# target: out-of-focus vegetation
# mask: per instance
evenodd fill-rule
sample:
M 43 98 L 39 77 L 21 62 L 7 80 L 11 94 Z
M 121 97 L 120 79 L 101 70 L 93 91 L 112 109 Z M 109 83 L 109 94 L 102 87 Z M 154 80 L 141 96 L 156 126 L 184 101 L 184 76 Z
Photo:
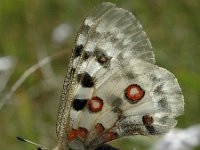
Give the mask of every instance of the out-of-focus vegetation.
M 40 70 L 35 71 L 20 87 L 13 96 L 0 111 L 0 149 L 21 150 L 21 149 L 34 150 L 34 146 L 18 142 L 15 137 L 20 136 L 42 144 L 52 149 L 57 143 L 55 132 L 55 128 L 58 103 L 60 97 L 64 76 L 67 70 L 67 63 L 73 47 L 76 34 L 83 20 L 94 6 L 103 0 L 34 0 L 30 1 L 24 0 L 0 0 L 0 56 L 10 55 L 16 57 L 17 61 L 13 75 L 7 85 L 1 98 L 2 98 L 14 83 L 23 73 L 28 68 L 47 55 L 51 55 L 57 52 L 63 48 L 67 51 L 63 56 L 55 60 L 49 65 Z M 185 114 L 179 118 L 178 127 L 186 127 L 200 123 L 200 66 L 200 14 L 199 16 L 200 2 L 197 0 L 183 0 L 179 1 L 173 0 L 148 0 L 144 1 L 140 0 L 110 0 L 119 6 L 134 13 L 143 26 L 155 49 L 157 64 L 173 72 L 177 78 L 182 88 L 185 98 Z M 134 137 L 129 139 L 123 139 L 113 143 L 125 150 L 136 148 L 140 150 L 148 148 L 156 138 L 142 137 L 136 138 Z M 74 33 L 61 45 L 56 45 L 52 40 L 52 33 L 56 26 L 65 23 L 72 27 Z

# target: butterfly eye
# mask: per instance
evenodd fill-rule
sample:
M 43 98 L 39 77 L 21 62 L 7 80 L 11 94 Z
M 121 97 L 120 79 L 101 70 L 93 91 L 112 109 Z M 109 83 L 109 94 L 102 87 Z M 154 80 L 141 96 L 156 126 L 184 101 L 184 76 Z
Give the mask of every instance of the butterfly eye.
M 102 110 L 103 106 L 103 100 L 97 97 L 93 97 L 93 98 L 89 100 L 88 105 L 89 108 L 91 112 L 97 112 Z
M 145 92 L 139 85 L 135 84 L 128 86 L 125 91 L 125 95 L 126 97 L 129 101 L 130 102 L 137 102 L 142 99 L 145 94 Z

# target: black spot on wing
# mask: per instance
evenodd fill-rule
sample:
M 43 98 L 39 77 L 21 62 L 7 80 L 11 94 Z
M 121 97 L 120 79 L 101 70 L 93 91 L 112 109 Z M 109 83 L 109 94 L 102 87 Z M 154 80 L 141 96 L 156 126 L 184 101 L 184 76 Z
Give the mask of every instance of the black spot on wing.
M 98 62 L 100 64 L 104 66 L 109 64 L 111 57 L 110 57 L 102 50 L 98 48 L 95 50 L 95 55 L 96 59 Z
M 148 126 L 145 126 L 149 133 L 149 134 L 154 135 L 156 134 L 155 128 L 154 127 L 150 125 L 151 126 L 146 125 Z
M 91 56 L 93 56 L 93 53 L 88 51 L 84 51 L 83 56 L 83 57 L 84 62 L 86 60 Z
M 110 106 L 115 107 L 120 107 L 122 103 L 123 100 L 119 97 L 114 95 L 111 95 L 108 99 L 110 100 L 108 102 Z
M 89 54 L 88 53 L 84 53 L 83 56 L 83 60 L 87 60 L 89 58 Z
M 150 76 L 150 80 L 154 83 L 160 82 L 160 80 L 155 74 L 151 74 Z
M 107 103 L 112 107 L 112 110 L 113 112 L 118 114 L 118 118 L 121 118 L 122 114 L 123 111 L 120 109 L 121 104 L 122 106 L 122 101 L 123 101 L 120 97 L 113 95 L 110 96 L 106 99 L 108 99 Z
M 169 105 L 166 97 L 161 98 L 157 103 L 158 107 L 158 109 L 163 111 L 166 112 L 170 111 L 171 107 L 170 109 L 170 105 Z
M 145 127 L 149 133 L 149 134 L 153 135 L 157 133 L 156 132 L 155 129 L 152 125 L 154 121 L 153 117 L 147 114 L 148 115 L 144 115 L 142 118 L 142 121 Z
M 80 45 L 76 45 L 73 51 L 74 55 L 75 58 L 81 55 L 83 49 L 83 45 L 82 44 Z
M 87 103 L 88 99 L 74 99 L 72 105 L 73 108 L 77 111 L 82 110 L 85 106 Z
M 164 93 L 163 90 L 164 83 L 157 85 L 153 91 L 155 94 L 163 94 Z
M 132 70 L 129 70 L 125 72 L 127 78 L 130 79 L 134 79 L 138 77 L 138 75 L 133 73 Z
M 82 86 L 85 87 L 89 88 L 94 86 L 94 81 L 93 77 L 92 77 L 86 72 L 84 73 L 78 74 L 77 76 L 77 80 L 80 84 L 81 83 Z
M 139 134 L 143 135 L 143 133 L 141 131 L 141 125 L 136 123 L 135 120 L 124 120 L 124 118 L 121 118 L 122 121 L 123 119 L 123 121 L 120 126 L 120 128 L 124 129 L 123 130 L 123 134 L 126 135 L 135 135 Z
M 85 24 L 83 24 L 81 28 L 80 34 L 87 35 L 88 35 L 90 28 L 90 26 Z

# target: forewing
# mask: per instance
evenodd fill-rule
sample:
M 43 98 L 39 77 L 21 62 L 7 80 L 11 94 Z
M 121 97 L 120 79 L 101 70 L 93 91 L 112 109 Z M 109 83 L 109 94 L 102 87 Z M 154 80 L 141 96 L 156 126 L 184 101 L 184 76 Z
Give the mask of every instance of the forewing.
M 154 53 L 150 41 L 147 36 L 138 20 L 137 20 L 133 14 L 123 9 L 115 7 L 115 5 L 108 3 L 103 3 L 97 6 L 92 12 L 85 20 L 78 35 L 76 44 L 74 52 L 75 59 L 73 63 L 73 67 L 76 68 L 83 63 L 83 60 L 88 60 L 88 58 L 90 62 L 91 57 L 97 60 L 101 64 L 105 66 L 107 61 L 102 58 L 104 56 L 108 59 L 125 59 L 129 56 L 149 62 L 153 64 L 155 63 Z
M 60 100 L 59 111 L 58 110 L 56 129 L 57 136 L 60 144 L 66 143 L 66 135 L 67 129 L 70 125 L 69 119 L 69 115 L 71 104 L 71 100 L 73 96 L 73 92 L 76 80 L 75 82 L 74 78 L 75 80 L 77 75 L 78 66 L 81 62 L 81 58 L 83 46 L 85 45 L 87 40 L 88 40 L 89 30 L 93 28 L 97 22 L 99 17 L 100 17 L 108 11 L 113 7 L 115 6 L 114 4 L 110 3 L 102 3 L 102 4 L 96 7 L 91 13 L 88 18 L 90 18 L 91 22 L 88 26 L 82 25 L 80 32 L 77 38 L 76 46 L 73 50 L 72 56 L 70 60 L 70 64 L 69 65 L 67 74 L 66 74 L 64 83 L 62 93 Z M 75 63 L 78 62 L 80 63 Z

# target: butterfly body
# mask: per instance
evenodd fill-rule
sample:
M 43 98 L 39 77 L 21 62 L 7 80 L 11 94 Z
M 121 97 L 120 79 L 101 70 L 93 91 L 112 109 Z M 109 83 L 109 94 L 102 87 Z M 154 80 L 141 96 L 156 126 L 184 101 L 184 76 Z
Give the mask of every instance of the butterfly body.
M 102 3 L 95 8 L 85 20 L 77 37 L 76 44 L 72 56 L 64 84 L 57 120 L 57 134 L 59 142 L 58 150 L 92 150 L 110 141 L 124 136 L 137 135 L 155 135 L 164 133 L 177 124 L 174 118 L 182 114 L 184 105 L 182 93 L 178 83 L 173 74 L 166 70 L 155 65 L 155 58 L 151 44 L 142 27 L 135 17 L 129 12 L 123 9 L 117 7 L 111 3 Z

